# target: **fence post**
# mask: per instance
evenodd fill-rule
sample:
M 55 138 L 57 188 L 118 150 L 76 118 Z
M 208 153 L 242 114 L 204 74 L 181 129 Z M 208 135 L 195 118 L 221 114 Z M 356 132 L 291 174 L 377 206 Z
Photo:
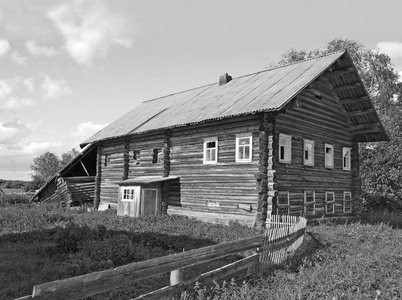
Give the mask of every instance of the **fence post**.
M 170 286 L 176 285 L 177 284 L 183 281 L 183 273 L 181 269 L 179 269 L 171 271 L 170 276 Z

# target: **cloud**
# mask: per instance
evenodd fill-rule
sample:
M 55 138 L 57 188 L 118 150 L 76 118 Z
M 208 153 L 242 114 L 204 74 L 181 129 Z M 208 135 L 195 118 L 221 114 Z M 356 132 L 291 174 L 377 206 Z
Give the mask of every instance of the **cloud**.
M 11 51 L 10 58 L 13 62 L 17 64 L 22 65 L 26 64 L 27 58 L 21 55 L 16 51 L 13 51 L 12 53 Z
M 85 138 L 89 137 L 105 127 L 106 126 L 109 124 L 97 124 L 93 123 L 90 121 L 82 123 L 81 123 L 77 126 L 77 130 L 71 134 L 74 136 L 81 137 L 81 138 Z
M 95 58 L 102 58 L 106 56 L 110 47 L 116 45 L 126 48 L 132 47 L 133 41 L 123 36 L 127 30 L 126 20 L 121 16 L 113 14 L 106 6 L 104 1 L 86 0 L 76 0 L 70 3 L 64 3 L 55 9 L 50 11 L 48 15 L 64 38 L 64 47 L 72 58 L 79 64 L 90 66 Z
M 42 153 L 49 149 L 51 145 L 51 143 L 47 142 L 30 142 L 30 143 L 24 146 L 23 147 L 23 151 L 28 154 Z
M 17 144 L 23 140 L 26 136 L 32 132 L 32 125 L 28 124 L 28 125 L 23 124 L 19 121 L 12 121 L 10 122 L 0 122 L 0 145 L 2 144 L 9 145 L 13 145 Z
M 7 54 L 10 49 L 10 45 L 8 41 L 6 40 L 0 40 L 0 57 Z
M 45 74 L 41 74 L 44 79 L 44 80 L 41 86 L 42 89 L 45 93 L 45 97 L 49 99 L 52 98 L 57 98 L 71 93 L 71 90 L 66 84 L 63 80 L 56 80 L 51 78 L 47 75 Z
M 393 58 L 402 57 L 402 42 L 380 42 L 377 44 L 377 48 L 383 53 L 387 54 L 389 57 Z
M 19 76 L 13 78 L 0 80 L 0 111 L 5 110 L 14 110 L 19 109 L 25 107 L 29 107 L 33 106 L 37 103 L 34 99 L 28 98 L 19 98 L 13 95 L 17 88 L 17 87 L 21 80 L 21 77 L 17 77 Z
M 34 91 L 34 83 L 32 78 L 28 78 L 23 80 L 23 83 L 27 89 L 29 93 L 33 93 Z
M 34 41 L 32 40 L 28 40 L 25 42 L 25 46 L 27 50 L 31 55 L 36 56 L 42 56 L 51 57 L 56 55 L 59 54 L 59 51 L 51 47 L 45 47 L 37 45 L 38 44 Z

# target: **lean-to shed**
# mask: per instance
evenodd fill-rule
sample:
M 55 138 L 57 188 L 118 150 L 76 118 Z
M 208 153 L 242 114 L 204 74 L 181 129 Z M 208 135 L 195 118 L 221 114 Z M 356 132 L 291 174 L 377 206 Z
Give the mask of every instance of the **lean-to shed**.
M 325 216 L 336 217 L 351 217 L 360 214 L 360 185 L 358 151 L 358 143 L 380 141 L 388 138 L 347 50 L 324 56 L 235 78 L 225 74 L 216 83 L 144 102 L 81 144 L 96 145 L 97 152 L 95 190 L 95 205 L 104 204 L 115 206 L 119 215 L 137 216 L 163 213 L 184 215 L 210 221 L 226 222 L 234 220 L 250 225 L 262 226 L 272 213 L 299 215 L 314 218 Z

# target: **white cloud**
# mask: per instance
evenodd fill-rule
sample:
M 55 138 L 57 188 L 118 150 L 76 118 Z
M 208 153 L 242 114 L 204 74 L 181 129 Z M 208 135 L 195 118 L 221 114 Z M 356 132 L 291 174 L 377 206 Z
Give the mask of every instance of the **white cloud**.
M 17 85 L 20 83 L 21 79 L 19 76 L 13 78 L 0 80 L 0 111 L 7 110 L 14 110 L 19 109 L 25 107 L 29 107 L 33 106 L 37 103 L 34 99 L 28 98 L 19 98 L 13 95 L 17 88 Z
M 25 46 L 27 50 L 31 55 L 36 56 L 45 56 L 50 57 L 59 54 L 59 51 L 51 47 L 47 47 L 39 46 L 35 41 L 31 40 L 27 40 L 25 43 Z
M 34 91 L 34 83 L 32 78 L 28 78 L 23 80 L 23 83 L 27 89 L 29 93 L 33 93 Z
M 10 45 L 8 41 L 6 40 L 0 40 L 0 57 L 7 54 L 10 48 Z
M 91 65 L 94 58 L 102 58 L 106 56 L 111 46 L 118 45 L 127 48 L 132 46 L 133 41 L 123 36 L 127 29 L 126 21 L 122 16 L 114 15 L 106 6 L 104 1 L 86 0 L 76 0 L 69 3 L 65 3 L 53 10 L 49 12 L 48 16 L 54 22 L 56 27 L 62 35 L 65 43 L 64 47 L 72 58 L 78 63 L 84 65 Z
M 10 58 L 14 63 L 22 65 L 26 64 L 27 58 L 21 55 L 16 51 L 13 51 L 12 53 L 11 51 Z
M 14 90 L 19 80 L 19 77 L 15 77 L 13 78 L 0 80 L 0 99 L 4 98 L 10 95 Z
M 402 57 L 402 42 L 379 42 L 377 45 L 377 47 L 381 52 L 386 54 L 392 58 Z
M 49 142 L 30 142 L 30 143 L 24 146 L 23 147 L 23 152 L 29 154 L 42 153 L 49 149 L 51 145 Z
M 49 99 L 52 98 L 56 98 L 71 93 L 71 90 L 66 84 L 63 80 L 56 80 L 51 78 L 47 75 L 42 73 L 42 77 L 44 77 L 44 80 L 41 86 L 43 90 L 45 93 L 45 97 Z
M 22 141 L 32 130 L 32 128 L 30 124 L 27 125 L 23 124 L 19 121 L 12 121 L 10 122 L 0 122 L 0 145 L 3 144 L 7 144 L 14 145 Z
M 77 130 L 71 134 L 74 136 L 76 136 L 80 137 L 85 138 L 89 137 L 105 127 L 106 126 L 109 124 L 97 124 L 93 123 L 90 121 L 82 123 L 81 123 L 77 126 Z

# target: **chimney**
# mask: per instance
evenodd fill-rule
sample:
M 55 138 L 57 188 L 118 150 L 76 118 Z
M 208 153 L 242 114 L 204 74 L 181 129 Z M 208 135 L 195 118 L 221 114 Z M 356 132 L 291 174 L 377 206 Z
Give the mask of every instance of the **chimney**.
M 231 81 L 232 79 L 233 78 L 229 75 L 227 74 L 229 73 L 225 73 L 225 74 L 220 76 L 219 79 L 219 84 L 220 86 L 225 84 Z

